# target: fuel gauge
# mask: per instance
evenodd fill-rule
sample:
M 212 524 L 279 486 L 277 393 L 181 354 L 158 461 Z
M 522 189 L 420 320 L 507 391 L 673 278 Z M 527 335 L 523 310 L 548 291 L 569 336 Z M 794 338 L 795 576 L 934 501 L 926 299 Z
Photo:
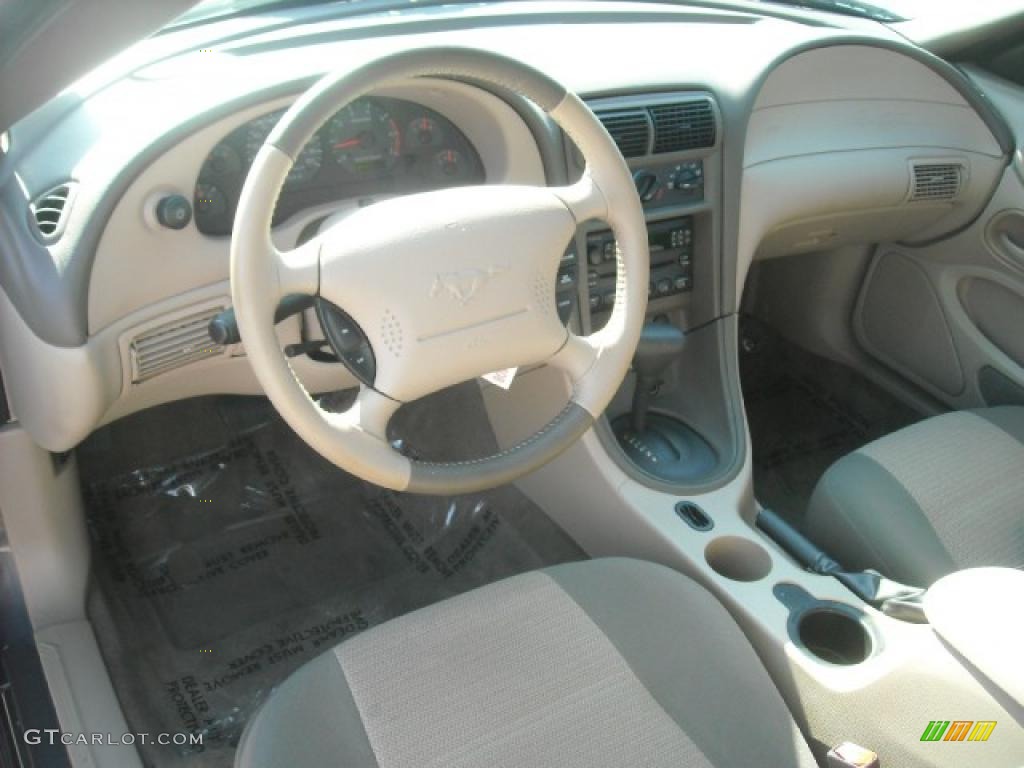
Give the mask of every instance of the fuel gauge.
M 439 181 L 450 184 L 455 184 L 465 179 L 469 170 L 468 164 L 462 154 L 452 149 L 443 149 L 433 157 L 432 174 Z

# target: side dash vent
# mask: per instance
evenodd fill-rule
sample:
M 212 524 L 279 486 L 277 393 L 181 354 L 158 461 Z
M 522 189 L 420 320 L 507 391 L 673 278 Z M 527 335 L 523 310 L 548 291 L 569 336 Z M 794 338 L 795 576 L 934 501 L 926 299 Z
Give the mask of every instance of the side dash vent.
M 132 339 L 129 348 L 130 353 L 133 383 L 142 382 L 158 375 L 207 358 L 225 355 L 225 348 L 217 345 L 210 338 L 207 330 L 211 319 L 221 311 L 224 307 L 211 307 L 160 326 L 149 329 Z
M 707 98 L 683 102 L 650 106 L 650 111 L 654 126 L 654 154 L 713 147 L 716 139 L 716 128 L 715 117 L 711 102 Z
M 600 111 L 597 115 L 625 158 L 638 157 L 648 154 L 651 138 L 651 122 L 645 109 Z
M 75 191 L 75 183 L 68 182 L 54 187 L 38 197 L 29 204 L 30 220 L 36 233 L 44 242 L 49 243 L 56 241 L 62 234 L 73 202 Z
M 962 165 L 957 163 L 914 163 L 911 169 L 912 176 L 911 183 L 910 201 L 952 201 L 959 196 L 962 185 L 964 169 Z

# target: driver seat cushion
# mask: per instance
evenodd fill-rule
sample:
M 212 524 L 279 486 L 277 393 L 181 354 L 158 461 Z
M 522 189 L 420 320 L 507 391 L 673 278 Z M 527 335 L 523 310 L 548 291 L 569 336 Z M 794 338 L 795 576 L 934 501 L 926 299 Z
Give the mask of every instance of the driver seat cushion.
M 1021 567 L 1024 562 L 1024 407 L 1003 406 L 971 411 L 958 411 L 930 418 L 875 441 L 837 461 L 819 481 L 808 506 L 806 534 L 848 569 L 872 568 L 889 577 L 911 585 L 925 587 L 952 571 L 977 566 Z
M 510 578 L 372 628 L 305 665 L 270 696 L 246 728 L 236 756 L 238 768 L 341 765 L 347 768 L 512 767 L 609 768 L 633 765 L 698 768 L 749 765 L 814 767 L 812 755 L 778 692 L 737 625 L 714 597 L 689 579 L 665 567 L 635 560 L 607 559 L 563 565 Z

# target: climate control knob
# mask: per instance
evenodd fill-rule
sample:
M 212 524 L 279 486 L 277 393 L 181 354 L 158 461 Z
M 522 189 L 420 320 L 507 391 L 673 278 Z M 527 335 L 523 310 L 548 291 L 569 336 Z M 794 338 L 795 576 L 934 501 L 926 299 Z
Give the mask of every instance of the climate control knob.
M 658 175 L 649 171 L 639 170 L 633 173 L 633 180 L 640 198 L 642 202 L 648 202 L 652 200 L 657 191 Z

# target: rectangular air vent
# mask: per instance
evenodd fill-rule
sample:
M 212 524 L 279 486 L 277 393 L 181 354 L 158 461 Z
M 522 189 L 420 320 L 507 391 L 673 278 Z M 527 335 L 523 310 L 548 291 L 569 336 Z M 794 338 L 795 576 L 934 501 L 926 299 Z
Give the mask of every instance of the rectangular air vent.
M 651 122 L 646 110 L 638 109 L 601 111 L 596 114 L 625 158 L 645 156 L 649 152 L 651 136 Z
M 686 150 L 713 147 L 716 140 L 716 130 L 715 117 L 711 102 L 707 99 L 656 105 L 649 107 L 654 126 L 654 154 L 658 154 Z
M 43 241 L 48 243 L 56 241 L 62 233 L 73 202 L 75 187 L 74 183 L 68 182 L 52 188 L 38 197 L 29 204 L 30 219 L 36 232 Z
M 954 200 L 960 193 L 964 168 L 960 163 L 917 163 L 912 165 L 912 175 L 910 201 L 947 201 Z
M 224 308 L 211 307 L 146 331 L 133 338 L 129 348 L 130 352 L 133 383 L 141 382 L 163 373 L 200 360 L 225 354 L 225 349 L 211 341 L 207 330 L 210 320 Z

